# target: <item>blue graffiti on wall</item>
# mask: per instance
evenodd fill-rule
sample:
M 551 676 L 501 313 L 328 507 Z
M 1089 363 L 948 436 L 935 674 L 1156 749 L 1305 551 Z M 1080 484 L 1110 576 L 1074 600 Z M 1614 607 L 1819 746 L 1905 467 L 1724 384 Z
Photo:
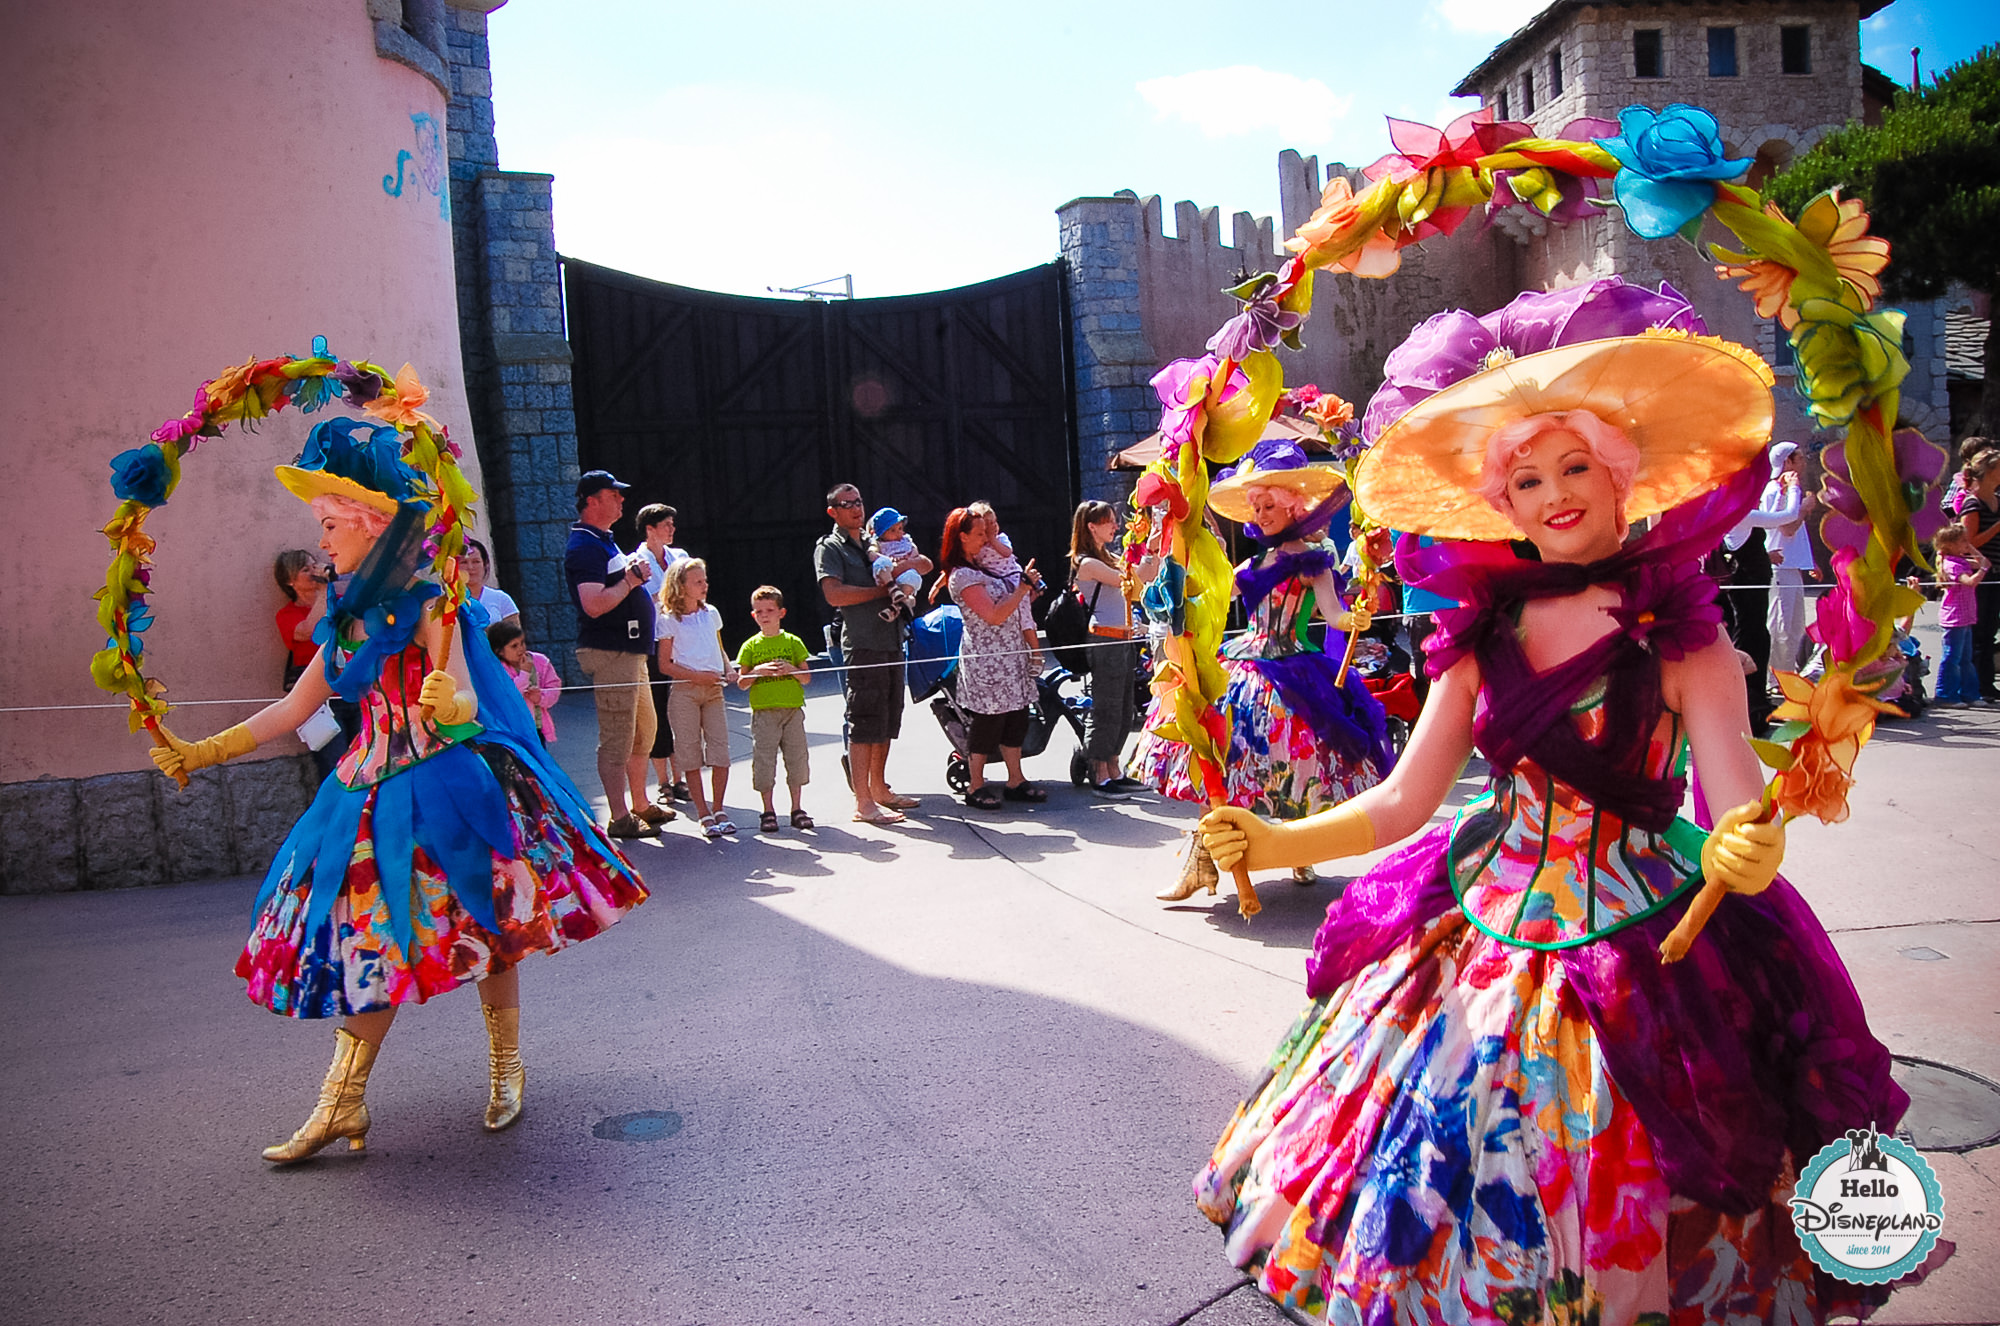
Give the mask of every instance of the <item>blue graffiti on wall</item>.
M 424 192 L 439 198 L 439 218 L 450 219 L 450 196 L 446 181 L 445 155 L 441 130 L 435 118 L 426 112 L 411 113 L 416 151 L 405 149 L 397 151 L 394 174 L 382 176 L 382 187 L 387 196 L 401 198 L 406 188 L 406 168 L 413 160 L 416 164 L 414 183 Z

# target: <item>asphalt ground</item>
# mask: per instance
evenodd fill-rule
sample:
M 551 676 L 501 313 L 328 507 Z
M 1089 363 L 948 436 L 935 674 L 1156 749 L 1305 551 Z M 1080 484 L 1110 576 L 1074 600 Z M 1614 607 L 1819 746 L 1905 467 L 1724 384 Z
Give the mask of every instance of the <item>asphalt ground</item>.
M 757 834 L 746 710 L 733 710 L 735 841 L 705 842 L 685 819 L 631 852 L 654 897 L 604 937 L 523 967 L 527 1113 L 508 1133 L 483 1134 L 484 1040 L 471 990 L 403 1012 L 373 1072 L 368 1150 L 272 1171 L 255 1154 L 304 1120 L 331 1053 L 331 1026 L 280 1019 L 248 1003 L 231 971 L 257 881 L 248 878 L 139 891 L 0 899 L 0 1322 L 69 1324 L 364 1319 L 377 1322 L 734 1323 L 747 1321 L 1184 1323 L 1224 1326 L 1284 1320 L 1223 1261 L 1217 1233 L 1193 1208 L 1188 1183 L 1270 1049 L 1303 1004 L 1303 953 L 1333 890 L 1367 858 L 1309 888 L 1269 880 L 1263 915 L 1245 924 L 1224 895 L 1158 904 L 1193 809 L 1144 796 L 1114 802 L 1069 787 L 1067 731 L 1028 769 L 1051 793 L 1047 805 L 972 812 L 944 791 L 945 739 L 925 708 L 912 708 L 889 764 L 893 783 L 925 801 L 905 826 L 854 825 L 838 768 L 840 699 L 826 678 L 809 699 L 817 831 Z M 2000 905 L 1992 792 L 2000 775 L 2000 709 L 1883 725 L 1865 757 L 1849 823 L 1794 825 L 1786 869 L 1834 934 L 1880 1035 L 1894 1052 L 2000 1081 Z M 1874 1320 L 1965 1324 L 2000 1319 L 2000 1150 L 1927 1151 L 1941 1179 L 1956 1257 Z M 1949 1145 L 1976 1140 L 1995 1098 L 1971 1078 L 1929 1070 L 1911 1130 Z M 571 695 L 560 706 L 558 756 L 594 792 L 591 701 Z

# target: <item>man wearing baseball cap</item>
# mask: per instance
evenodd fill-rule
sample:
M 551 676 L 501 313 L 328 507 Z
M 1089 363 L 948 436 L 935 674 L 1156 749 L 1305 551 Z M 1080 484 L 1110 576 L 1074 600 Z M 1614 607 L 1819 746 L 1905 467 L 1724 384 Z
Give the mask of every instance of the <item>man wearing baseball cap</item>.
M 565 555 L 565 575 L 578 618 L 577 662 L 593 683 L 599 730 L 597 765 L 609 808 L 609 835 L 621 838 L 658 837 L 658 825 L 674 817 L 672 809 L 654 805 L 646 795 L 647 762 L 659 722 L 651 698 L 646 664 L 654 646 L 654 611 L 644 591 L 645 569 L 621 553 L 609 530 L 622 514 L 628 486 L 603 469 L 583 473 L 576 487 L 577 523 L 571 527 Z

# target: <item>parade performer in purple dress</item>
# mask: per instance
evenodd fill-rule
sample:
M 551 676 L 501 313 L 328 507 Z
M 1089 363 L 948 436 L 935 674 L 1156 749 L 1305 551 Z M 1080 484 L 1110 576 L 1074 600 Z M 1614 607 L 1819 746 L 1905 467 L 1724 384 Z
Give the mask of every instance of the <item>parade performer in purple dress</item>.
M 1258 444 L 1238 467 L 1219 475 L 1208 496 L 1212 510 L 1241 524 L 1263 551 L 1237 568 L 1233 587 L 1249 616 L 1249 630 L 1222 647 L 1231 738 L 1225 769 L 1228 803 L 1286 820 L 1321 811 L 1379 783 L 1393 765 L 1383 707 L 1356 673 L 1340 678 L 1341 650 L 1325 651 L 1310 631 L 1316 616 L 1336 633 L 1368 629 L 1366 605 L 1344 609 L 1338 550 L 1325 536 L 1330 520 L 1344 507 L 1345 483 L 1332 467 L 1311 465 L 1295 442 L 1269 441 Z M 1137 778 L 1169 797 L 1206 804 L 1206 794 L 1193 784 L 1187 745 L 1153 733 L 1151 723 L 1129 762 Z M 1183 900 L 1205 886 L 1213 894 L 1219 877 L 1209 853 L 1196 839 L 1177 883 L 1157 896 L 1164 901 Z M 1293 878 L 1309 884 L 1314 878 L 1309 865 L 1300 865 Z
M 484 1127 L 506 1128 L 521 1112 L 525 1073 L 519 1054 L 519 963 L 531 953 L 553 951 L 599 934 L 648 896 L 638 874 L 597 828 L 586 801 L 548 755 L 526 704 L 486 642 L 484 610 L 468 600 L 455 653 L 445 649 L 442 624 L 426 608 L 440 587 L 418 576 L 428 508 L 415 473 L 400 460 L 397 430 L 339 418 L 314 428 L 299 464 L 276 471 L 287 489 L 313 506 L 334 571 L 354 578 L 331 603 L 318 632 L 319 654 L 288 696 L 217 736 L 190 743 L 168 733 L 153 758 L 169 777 L 219 763 L 295 728 L 333 694 L 359 704 L 364 728 L 278 851 L 257 898 L 251 936 L 236 966 L 252 999 L 275 1012 L 299 1018 L 345 1017 L 316 1109 L 291 1139 L 262 1151 L 268 1162 L 291 1164 L 342 1138 L 361 1151 L 371 1122 L 363 1093 L 379 1047 L 399 1007 L 476 981 L 489 1034 L 489 1092 Z
M 1309 1005 L 1228 1127 L 1194 1189 L 1235 1263 L 1281 1304 L 1329 1323 L 1806 1323 L 1881 1301 L 1887 1289 L 1843 1283 L 1815 1270 L 1786 1210 L 1798 1167 L 1850 1127 L 1892 1128 L 1907 1103 L 1823 927 L 1782 878 L 1783 820 L 1764 822 L 1741 671 L 1697 564 L 1760 494 L 1772 411 L 1769 369 L 1742 347 L 1658 328 L 1679 297 L 1592 288 L 1524 297 L 1485 319 L 1442 313 L 1391 358 L 1383 397 L 1395 418 L 1360 466 L 1356 496 L 1377 521 L 1441 541 L 1398 548 L 1404 579 L 1454 599 L 1429 646 L 1430 699 L 1397 768 L 1383 784 L 1325 814 L 1277 826 L 1230 807 L 1203 818 L 1205 840 L 1222 867 L 1274 868 L 1350 856 L 1408 838 L 1330 906 L 1307 965 Z M 1732 892 L 1680 962 L 1664 962 L 1659 948 L 1706 878 Z M 1425 828 L 1475 748 L 1491 766 L 1491 785 L 1447 824 Z M 1706 794 L 1721 811 L 1711 834 L 1680 818 L 1689 748 Z M 1635 539 L 1627 522 L 1659 517 Z

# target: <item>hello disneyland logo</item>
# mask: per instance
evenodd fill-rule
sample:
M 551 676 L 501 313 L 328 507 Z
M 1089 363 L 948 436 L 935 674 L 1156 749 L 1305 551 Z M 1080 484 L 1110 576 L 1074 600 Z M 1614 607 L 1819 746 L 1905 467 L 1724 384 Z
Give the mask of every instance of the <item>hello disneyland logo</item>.
M 1930 1164 L 1908 1143 L 1870 1128 L 1849 1130 L 1845 1139 L 1822 1148 L 1805 1167 L 1790 1202 L 1795 1229 L 1813 1261 L 1830 1275 L 1853 1283 L 1884 1284 L 1908 1274 L 1930 1253 L 1942 1224 L 1942 1192 Z

